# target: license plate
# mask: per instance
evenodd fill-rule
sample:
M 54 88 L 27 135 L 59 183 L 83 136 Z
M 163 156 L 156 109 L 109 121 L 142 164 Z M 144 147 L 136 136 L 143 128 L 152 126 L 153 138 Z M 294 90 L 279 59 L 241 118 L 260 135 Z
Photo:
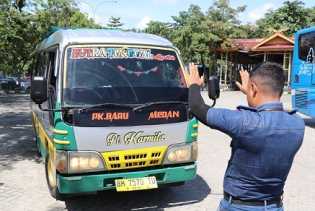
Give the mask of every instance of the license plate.
M 141 190 L 154 189 L 158 187 L 157 184 L 156 178 L 154 177 L 142 177 L 144 178 L 139 178 L 123 179 L 119 179 L 115 180 L 116 190 L 117 192 L 121 192 L 132 191 Z

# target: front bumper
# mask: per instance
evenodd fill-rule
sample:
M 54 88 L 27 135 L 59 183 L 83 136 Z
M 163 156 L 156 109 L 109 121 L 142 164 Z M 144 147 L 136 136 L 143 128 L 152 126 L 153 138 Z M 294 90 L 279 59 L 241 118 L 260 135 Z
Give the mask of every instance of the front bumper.
M 155 176 L 159 185 L 163 184 L 187 181 L 187 180 L 191 180 L 195 177 L 197 168 L 195 163 L 187 165 L 172 167 L 162 167 L 158 169 L 129 172 L 124 172 L 116 173 L 112 172 L 101 174 L 94 174 L 74 176 L 65 176 L 57 174 L 57 183 L 59 192 L 63 194 L 67 194 L 84 193 L 100 191 L 107 190 L 115 188 L 115 179 L 126 178 L 135 178 L 151 176 Z

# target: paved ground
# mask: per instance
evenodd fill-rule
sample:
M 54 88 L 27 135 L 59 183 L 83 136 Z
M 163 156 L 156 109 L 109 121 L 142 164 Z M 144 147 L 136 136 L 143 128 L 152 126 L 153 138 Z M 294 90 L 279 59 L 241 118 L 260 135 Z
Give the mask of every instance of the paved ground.
M 199 133 L 200 140 L 199 145 L 198 176 L 192 181 L 181 187 L 150 191 L 127 193 L 106 192 L 93 196 L 85 196 L 63 202 L 56 201 L 49 195 L 44 176 L 44 166 L 41 161 L 36 155 L 36 151 L 32 133 L 32 128 L 30 120 L 29 103 L 28 97 L 24 95 L 9 97 L 0 95 L 0 211 L 18 211 L 22 210 L 33 211 L 49 210 L 47 211 L 71 210 L 76 211 L 91 210 L 95 211 L 100 210 L 180 210 L 215 211 L 222 196 L 222 184 L 224 171 L 230 154 L 229 145 L 229 137 L 221 133 L 202 126 Z M 286 185 L 285 202 L 286 211 L 312 211 L 315 197 L 315 164 L 314 160 L 315 150 L 315 124 L 311 120 L 307 120 L 310 126 L 307 128 L 304 143 L 296 158 Z M 238 104 L 245 104 L 245 98 L 238 92 L 223 92 L 217 107 L 234 107 Z M 285 96 L 283 100 L 289 107 L 289 96 Z

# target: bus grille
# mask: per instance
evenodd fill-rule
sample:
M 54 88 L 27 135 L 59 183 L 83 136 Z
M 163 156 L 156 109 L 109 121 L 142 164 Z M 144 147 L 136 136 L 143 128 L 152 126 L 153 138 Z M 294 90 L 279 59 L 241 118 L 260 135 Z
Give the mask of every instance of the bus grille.
M 136 149 L 116 151 L 106 152 L 102 153 L 103 156 L 105 161 L 106 166 L 108 170 L 116 170 L 136 168 L 152 166 L 160 165 L 162 162 L 165 153 L 167 148 L 168 147 L 165 146 L 161 147 L 156 147 Z
M 296 91 L 295 99 L 295 103 L 297 108 L 302 108 L 306 109 L 308 104 L 307 102 L 308 100 L 308 91 L 303 91 L 300 90 Z

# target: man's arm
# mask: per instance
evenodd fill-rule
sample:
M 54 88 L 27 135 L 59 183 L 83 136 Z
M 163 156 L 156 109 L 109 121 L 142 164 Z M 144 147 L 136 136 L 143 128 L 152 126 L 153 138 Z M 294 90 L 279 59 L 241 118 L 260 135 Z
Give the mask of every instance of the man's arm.
M 210 106 L 206 105 L 200 93 L 200 86 L 196 84 L 192 84 L 189 88 L 189 106 L 191 110 L 191 111 L 199 121 L 200 121 L 204 124 L 208 125 L 207 120 L 207 115 L 208 111 L 210 108 Z
M 189 104 L 191 111 L 195 116 L 198 120 L 214 129 L 219 130 L 227 134 L 232 137 L 236 137 L 240 135 L 242 131 L 243 122 L 243 118 L 242 112 L 234 110 L 210 108 L 208 105 L 206 105 L 200 93 L 200 86 L 196 84 L 192 84 L 189 89 Z

